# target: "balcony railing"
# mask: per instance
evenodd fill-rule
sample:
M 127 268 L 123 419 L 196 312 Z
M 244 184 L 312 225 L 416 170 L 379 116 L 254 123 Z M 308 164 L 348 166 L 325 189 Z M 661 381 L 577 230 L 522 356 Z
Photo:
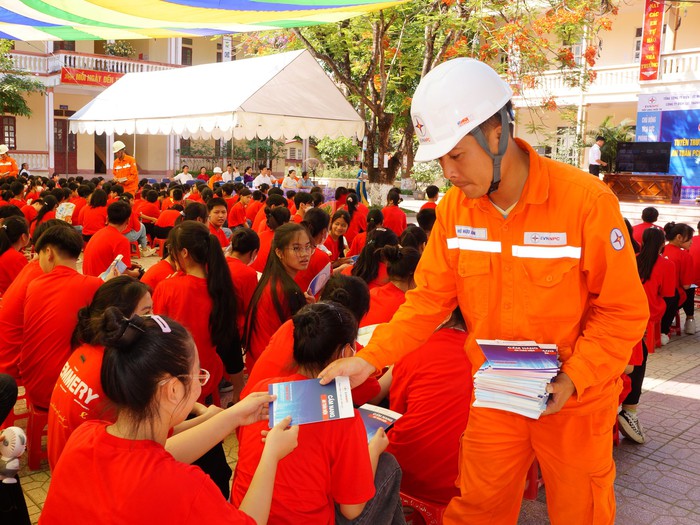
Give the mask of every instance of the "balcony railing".
M 39 76 L 49 76 L 60 72 L 62 67 L 103 71 L 124 74 L 134 72 L 143 72 L 158 71 L 182 67 L 178 65 L 136 60 L 125 58 L 103 55 L 79 53 L 62 50 L 52 54 L 45 54 L 15 51 L 9 53 L 17 69 Z
M 30 173 L 39 172 L 44 172 L 48 171 L 49 162 L 49 155 L 48 151 L 37 151 L 13 150 L 8 153 L 15 159 L 19 168 L 24 163 L 28 164 Z
M 597 67 L 592 70 L 596 72 L 596 78 L 588 87 L 584 93 L 586 103 L 624 101 L 635 101 L 643 86 L 649 86 L 688 82 L 700 80 L 700 49 L 685 50 L 661 54 L 658 80 L 639 83 L 639 63 L 614 66 Z M 545 98 L 554 97 L 559 105 L 577 104 L 582 94 L 580 88 L 568 85 L 563 74 L 559 71 L 549 71 L 537 77 L 533 87 L 523 89 L 521 96 L 515 98 L 516 105 L 538 104 Z

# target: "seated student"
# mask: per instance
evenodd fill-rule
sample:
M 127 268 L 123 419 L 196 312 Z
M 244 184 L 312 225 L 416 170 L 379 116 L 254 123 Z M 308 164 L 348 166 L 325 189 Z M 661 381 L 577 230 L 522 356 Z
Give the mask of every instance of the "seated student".
M 274 377 L 291 375 L 297 371 L 297 366 L 294 361 L 293 353 L 294 339 L 294 325 L 291 319 L 285 322 L 273 335 L 268 345 L 249 373 L 248 381 L 241 394 L 241 398 L 247 396 L 260 381 Z M 369 290 L 365 282 L 356 277 L 340 275 L 333 275 L 321 292 L 321 301 L 338 303 L 345 307 L 351 312 L 358 323 L 366 314 L 369 309 Z M 353 389 L 353 403 L 358 406 L 367 402 L 379 393 L 380 388 L 376 379 L 370 378 L 364 384 Z
M 10 204 L 16 206 L 21 209 L 25 204 L 26 206 L 26 201 L 23 197 L 25 189 L 24 184 L 20 181 L 15 181 L 10 184 L 10 190 L 14 196 L 9 200 Z
M 251 200 L 246 209 L 246 218 L 251 226 L 255 219 L 259 211 L 264 205 L 266 198 L 262 192 L 258 190 L 254 190 L 251 196 Z
M 352 418 L 300 426 L 297 449 L 289 455 L 289 460 L 279 461 L 270 516 L 270 523 L 336 523 L 345 524 L 357 519 L 357 523 L 370 523 L 374 525 L 402 523 L 403 517 L 399 494 L 401 471 L 392 455 L 382 453 L 389 443 L 386 435 L 381 429 L 368 444 L 366 432 L 359 411 Z M 357 322 L 346 308 L 332 303 L 321 303 L 306 306 L 293 317 L 294 331 L 294 361 L 298 367 L 296 373 L 289 376 L 263 380 L 254 387 L 253 391 L 267 391 L 269 384 L 286 381 L 296 381 L 314 378 L 329 363 L 353 352 L 357 329 Z M 264 453 L 259 438 L 260 431 L 266 428 L 264 422 L 241 429 L 238 461 L 232 489 L 232 501 L 236 504 L 242 501 L 251 484 L 255 472 Z
M 418 226 L 411 224 L 410 223 L 399 238 L 399 245 L 403 247 L 411 247 L 416 249 L 421 254 L 422 254 L 427 244 L 428 238 L 424 230 Z
M 44 203 L 43 199 L 39 198 L 39 199 L 34 200 L 29 204 L 24 205 L 21 209 L 22 214 L 24 215 L 28 223 L 30 224 L 34 222 L 38 214 L 38 211 L 42 208 Z M 9 207 L 10 206 L 3 206 L 2 209 Z M 73 222 L 74 226 L 77 223 Z
M 313 208 L 313 200 L 312 196 L 308 193 L 304 192 L 297 192 L 294 197 L 294 204 L 296 211 L 292 216 L 292 221 L 297 223 L 301 223 L 304 217 L 306 210 Z
M 161 282 L 177 273 L 176 263 L 169 252 L 165 251 L 164 256 L 160 261 L 149 268 L 140 279 L 142 283 L 148 286 L 153 291 L 155 291 Z
M 153 231 L 154 231 L 155 238 L 167 239 L 170 232 L 175 225 L 177 220 L 181 219 L 184 209 L 181 205 L 177 204 L 170 208 L 161 212 L 154 225 Z
M 694 280 L 692 259 L 688 250 L 692 241 L 694 229 L 686 224 L 672 222 L 665 225 L 664 229 L 666 236 L 667 244 L 664 249 L 664 255 L 675 264 L 676 274 L 676 285 L 677 307 L 673 313 L 667 311 L 666 316 L 674 318 L 678 307 L 682 307 L 686 315 L 684 330 L 686 334 L 695 334 L 694 307 L 694 299 L 695 289 L 690 287 Z
M 439 197 L 439 188 L 434 185 L 429 185 L 426 189 L 427 202 L 421 206 L 420 210 L 429 209 L 435 209 L 437 206 L 437 201 Z
M 696 286 L 700 286 L 700 235 L 695 235 L 692 240 L 690 249 L 689 250 L 690 255 L 693 262 L 693 282 Z M 700 221 L 697 226 L 698 230 L 697 230 L 700 234 Z
M 38 260 L 33 260 L 23 267 L 23 268 L 3 294 L 0 309 L 0 354 L 0 373 L 7 373 L 16 379 L 20 378 L 18 366 L 24 329 L 24 309 L 27 288 L 30 282 L 44 274 Z M 52 219 L 43 223 L 36 229 L 32 238 L 32 244 L 36 246 L 37 239 L 49 228 L 53 226 L 70 227 L 66 222 L 56 219 Z
M 70 200 L 75 206 L 71 219 L 71 223 L 75 229 L 82 233 L 81 211 L 88 203 L 88 199 L 92 191 L 89 186 L 82 184 L 76 189 L 77 196 Z
M 250 266 L 257 257 L 260 247 L 260 240 L 258 235 L 249 228 L 241 228 L 233 232 L 231 239 L 231 248 L 230 253 L 226 260 L 231 274 L 236 300 L 236 314 L 239 333 L 243 335 L 245 328 L 245 317 L 250 305 L 256 287 L 258 283 L 258 273 Z
M 160 210 L 164 211 L 171 208 L 175 205 L 178 204 L 184 207 L 187 205 L 184 198 L 184 192 L 182 187 L 177 185 L 171 185 L 168 191 L 169 196 L 163 199 L 160 204 Z
M 28 262 L 23 252 L 29 241 L 29 227 L 27 222 L 23 215 L 4 218 L 0 226 L 0 298 L 4 294 L 11 284 Z
M 100 278 L 77 273 L 76 266 L 83 244 L 80 234 L 70 227 L 53 226 L 45 231 L 38 240 L 35 246 L 44 275 L 38 277 L 28 284 L 24 308 L 24 322 L 19 369 L 26 391 L 26 397 L 34 406 L 46 410 L 49 406 L 52 388 L 61 371 L 63 365 L 71 352 L 71 336 L 77 322 L 77 312 L 90 302 L 95 292 L 103 282 Z
M 100 189 L 96 189 L 89 198 L 89 204 L 83 208 L 81 221 L 83 226 L 82 234 L 85 242 L 89 242 L 90 238 L 107 224 L 107 195 L 105 191 Z
M 125 201 L 118 201 L 109 205 L 107 209 L 108 215 L 108 225 L 94 234 L 91 240 L 85 247 L 83 261 L 83 274 L 93 276 L 98 276 L 106 270 L 118 255 L 122 255 L 122 261 L 126 267 L 124 274 L 139 277 L 139 272 L 137 268 L 133 269 L 130 257 L 130 248 L 129 241 L 122 233 L 128 226 L 131 214 L 131 207 Z
M 253 295 L 246 319 L 246 369 L 251 370 L 256 359 L 261 355 L 275 331 L 307 302 L 306 296 L 293 279 L 297 273 L 307 268 L 313 247 L 307 231 L 303 226 L 291 223 L 287 223 L 275 229 L 271 250 L 261 277 Z
M 295 197 L 297 192 L 294 190 L 290 190 L 285 193 L 288 204 L 288 208 L 290 211 L 291 215 L 292 215 L 296 214 L 297 210 L 294 200 L 294 196 Z
M 324 244 L 328 251 L 332 264 L 334 268 L 348 263 L 351 261 L 344 255 L 348 248 L 345 236 L 351 220 L 348 212 L 344 210 L 340 209 L 333 214 L 330 221 L 329 234 Z
M 105 346 L 101 375 L 102 389 L 117 411 L 116 422 L 88 421 L 73 432 L 52 475 L 52 481 L 42 513 L 42 520 L 51 523 L 65 521 L 65 516 L 78 516 L 87 523 L 99 523 L 107 514 L 114 523 L 183 522 L 193 516 L 207 524 L 242 523 L 267 523 L 277 462 L 296 447 L 297 428 L 285 429 L 291 419 L 285 420 L 268 433 L 258 472 L 254 474 L 251 490 L 239 502 L 240 511 L 228 503 L 211 479 L 198 468 L 177 461 L 193 447 L 199 449 L 199 440 L 212 439 L 211 434 L 225 435 L 236 427 L 266 419 L 265 404 L 275 398 L 266 394 L 247 400 L 186 432 L 181 432 L 166 442 L 170 429 L 182 423 L 191 412 L 203 386 L 209 382 L 209 373 L 201 368 L 194 343 L 185 329 L 175 321 L 158 316 L 125 318 L 118 308 L 109 308 L 104 315 L 102 331 Z
M 389 283 L 370 289 L 370 310 L 360 323 L 361 327 L 389 322 L 398 309 L 405 301 L 405 293 L 416 286 L 414 279 L 415 270 L 420 260 L 420 253 L 414 248 L 389 245 L 381 249 L 381 256 L 386 265 L 389 278 Z
M 209 232 L 217 238 L 222 248 L 226 248 L 228 246 L 229 242 L 225 232 L 222 227 L 226 221 L 228 213 L 226 202 L 221 198 L 212 198 L 207 201 L 207 207 L 209 214 L 208 222 Z
M 123 234 L 130 242 L 138 242 L 141 256 L 146 257 L 152 256 L 157 250 L 149 247 L 146 229 L 139 216 L 140 214 L 135 205 L 136 202 L 130 192 L 124 192 L 120 198 L 129 205 L 131 209 L 131 214 L 126 228 L 124 229 Z
M 311 191 L 310 195 L 311 194 L 313 199 L 313 203 L 314 207 L 318 208 L 320 207 L 324 204 L 325 200 L 324 194 L 320 190 L 318 191 Z
M 257 272 L 262 273 L 266 264 L 270 253 L 275 230 L 280 226 L 289 222 L 290 214 L 289 209 L 281 207 L 267 208 L 264 209 L 266 217 L 266 229 L 259 234 L 260 247 L 256 258 L 251 264 L 252 268 Z
M 427 208 L 422 210 L 417 213 L 416 218 L 418 225 L 426 234 L 429 239 L 434 224 L 436 220 L 436 213 L 434 209 Z
M 373 209 L 368 212 L 366 220 L 366 230 L 356 235 L 351 244 L 349 252 L 347 254 L 349 258 L 360 254 L 366 243 L 366 239 L 369 232 L 383 225 L 383 215 L 380 209 Z
M 647 207 L 643 209 L 641 218 L 643 222 L 632 227 L 634 240 L 641 246 L 643 238 L 643 234 L 646 229 L 654 227 L 655 228 L 662 229 L 655 225 L 655 224 L 658 219 L 659 213 L 655 207 Z
M 265 206 L 261 208 L 256 215 L 251 227 L 259 234 L 269 229 L 266 223 L 267 216 L 266 214 L 266 210 L 278 208 L 282 207 L 287 208 L 288 206 L 287 200 L 281 195 L 277 194 L 278 189 L 272 187 L 271 192 L 276 191 L 271 193 L 265 202 Z
M 384 226 L 392 230 L 398 236 L 400 236 L 407 224 L 406 214 L 400 209 L 399 205 L 402 200 L 399 190 L 393 187 L 387 194 L 387 205 L 382 210 L 384 217 Z
M 347 210 L 350 217 L 348 228 L 344 235 L 348 246 L 351 246 L 356 236 L 367 229 L 367 217 L 361 213 L 358 208 L 359 204 L 357 195 L 354 193 L 349 193 L 346 198 L 345 205 L 341 208 Z
M 223 376 L 240 373 L 243 368 L 243 360 L 240 337 L 236 324 L 236 304 L 231 276 L 218 240 L 210 234 L 205 226 L 193 221 L 184 221 L 173 229 L 169 238 L 170 251 L 177 267 L 182 273 L 168 279 L 167 285 L 159 286 L 154 293 L 153 300 L 155 313 L 169 316 L 183 323 L 192 335 L 202 362 L 212 376 L 212 383 L 202 391 L 200 402 L 207 402 L 207 397 L 213 395 Z
M 238 194 L 239 197 L 237 202 L 231 207 L 228 216 L 228 227 L 232 229 L 239 227 L 244 227 L 248 225 L 246 217 L 246 209 L 251 200 L 252 193 L 248 188 L 243 187 Z
M 337 210 L 342 209 L 345 204 L 347 196 L 348 196 L 349 192 L 348 188 L 344 187 L 345 186 L 341 186 L 336 189 L 334 197 L 335 199 L 331 204 L 331 210 L 334 214 Z
M 48 220 L 55 219 L 56 217 L 55 211 L 58 205 L 58 200 L 52 195 L 50 194 L 43 197 L 43 205 L 38 211 L 37 215 L 33 222 L 30 225 L 30 233 L 33 234 L 35 228 L 43 222 Z
M 381 253 L 381 249 L 387 246 L 397 246 L 399 242 L 398 238 L 392 230 L 381 227 L 377 227 L 368 234 L 367 242 L 353 266 L 349 268 L 344 269 L 343 273 L 360 277 L 367 283 L 370 289 L 387 284 L 389 281 L 386 265 L 382 260 Z
M 156 203 L 157 202 L 158 194 L 156 190 L 148 190 L 145 195 L 145 202 L 139 207 L 139 216 L 146 229 L 147 235 L 150 235 L 153 239 L 155 236 L 154 227 L 160 215 L 161 211 Z
M 443 507 L 447 505 L 452 497 L 459 495 L 459 489 L 454 486 L 458 473 L 460 439 L 468 420 L 473 387 L 472 368 L 464 349 L 467 338 L 466 328 L 459 307 L 452 315 L 430 338 L 423 346 L 400 360 L 379 382 L 391 377 L 390 396 L 390 409 L 403 414 L 389 432 L 390 443 L 387 451 L 395 456 L 403 472 L 401 487 L 402 492 L 429 504 Z
M 331 261 L 327 249 L 324 245 L 328 232 L 330 218 L 326 212 L 317 208 L 310 208 L 305 213 L 305 217 L 301 224 L 308 230 L 314 249 L 311 255 L 307 269 L 297 273 L 294 279 L 301 289 L 306 292 L 311 282 Z

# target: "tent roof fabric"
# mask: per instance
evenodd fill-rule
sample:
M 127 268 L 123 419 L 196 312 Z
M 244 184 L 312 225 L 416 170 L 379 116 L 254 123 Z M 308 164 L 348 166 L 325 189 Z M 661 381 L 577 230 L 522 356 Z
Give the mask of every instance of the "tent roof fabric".
M 407 0 L 229 0 L 225 2 L 215 0 L 2 0 L 0 8 L 0 38 L 28 41 L 47 40 L 96 40 L 207 36 L 332 23 L 396 5 Z
M 267 138 L 363 136 L 364 122 L 318 63 L 307 50 L 302 50 L 230 62 L 209 64 L 162 71 L 126 74 L 70 118 L 70 131 L 74 133 L 159 134 L 176 134 L 186 138 L 202 139 L 207 138 L 242 139 Z

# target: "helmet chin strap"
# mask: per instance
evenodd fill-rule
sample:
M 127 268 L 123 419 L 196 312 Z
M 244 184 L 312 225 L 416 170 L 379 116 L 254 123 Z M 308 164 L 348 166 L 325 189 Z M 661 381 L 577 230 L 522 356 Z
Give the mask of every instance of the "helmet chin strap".
M 501 163 L 506 151 L 510 134 L 510 129 L 511 115 L 505 105 L 499 112 L 501 120 L 502 129 L 498 147 L 498 153 L 494 155 L 489 148 L 486 138 L 480 126 L 478 126 L 470 132 L 477 142 L 493 161 L 493 173 L 492 182 L 487 192 L 488 195 L 497 190 L 499 186 L 501 178 Z

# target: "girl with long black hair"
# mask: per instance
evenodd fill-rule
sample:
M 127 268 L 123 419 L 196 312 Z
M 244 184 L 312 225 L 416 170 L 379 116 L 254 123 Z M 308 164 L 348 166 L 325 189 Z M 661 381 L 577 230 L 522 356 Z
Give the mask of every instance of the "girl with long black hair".
M 368 285 L 370 289 L 386 284 L 389 280 L 386 265 L 382 260 L 381 253 L 381 249 L 387 246 L 397 246 L 399 243 L 398 237 L 392 230 L 381 227 L 375 229 L 369 233 L 366 244 L 352 268 L 349 271 L 350 274 L 362 278 Z M 343 273 L 349 272 L 345 269 Z
M 333 214 L 330 221 L 330 225 L 329 234 L 324 244 L 327 249 L 334 268 L 346 263 L 350 261 L 345 255 L 348 248 L 345 236 L 351 221 L 350 215 L 347 211 L 340 209 Z
M 6 290 L 28 262 L 26 258 L 22 252 L 29 242 L 29 227 L 24 215 L 6 217 L 0 225 L 0 297 Z

